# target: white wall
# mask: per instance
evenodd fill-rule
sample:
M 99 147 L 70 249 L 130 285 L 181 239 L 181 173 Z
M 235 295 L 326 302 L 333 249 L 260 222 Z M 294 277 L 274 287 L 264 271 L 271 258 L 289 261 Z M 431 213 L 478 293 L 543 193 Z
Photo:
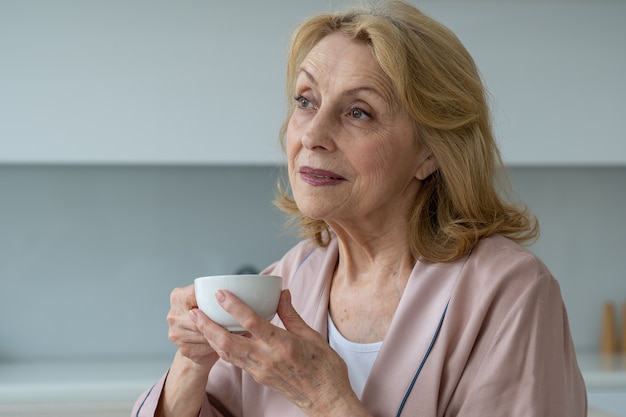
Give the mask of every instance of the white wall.
M 270 205 L 277 173 L 274 168 L 150 167 L 88 167 L 0 166 L 0 360 L 161 356 L 172 354 L 165 321 L 171 288 L 192 283 L 193 278 L 206 274 L 231 273 L 247 262 L 260 269 L 276 259 L 297 239 L 281 230 L 283 217 Z M 541 219 L 544 234 L 533 248 L 545 261 L 560 282 L 569 313 L 576 346 L 581 350 L 597 350 L 602 302 L 609 300 L 626 302 L 625 256 L 626 168 L 515 168 L 510 171 L 515 189 Z

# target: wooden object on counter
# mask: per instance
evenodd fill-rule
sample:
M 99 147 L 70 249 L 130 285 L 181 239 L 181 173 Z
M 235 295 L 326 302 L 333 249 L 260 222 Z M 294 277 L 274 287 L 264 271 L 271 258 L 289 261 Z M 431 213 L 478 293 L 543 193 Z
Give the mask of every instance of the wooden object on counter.
M 621 353 L 626 356 L 626 303 L 625 301 L 622 305 L 622 311 L 621 330 Z
M 617 340 L 616 331 L 615 312 L 614 305 L 610 302 L 606 302 L 603 307 L 602 326 L 601 330 L 600 353 L 604 355 L 612 355 L 617 353 Z

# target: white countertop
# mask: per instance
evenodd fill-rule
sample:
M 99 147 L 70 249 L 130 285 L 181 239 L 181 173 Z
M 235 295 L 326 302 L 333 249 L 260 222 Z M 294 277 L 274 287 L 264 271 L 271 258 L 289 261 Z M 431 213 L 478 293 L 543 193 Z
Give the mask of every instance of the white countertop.
M 90 361 L 70 361 L 11 363 L 0 363 L 0 404 L 79 402 L 134 402 L 142 392 L 151 386 L 168 368 L 171 358 L 146 360 Z M 626 390 L 626 356 L 605 357 L 595 354 L 578 354 L 579 364 L 589 391 L 608 389 Z M 606 414 L 596 413 L 590 411 L 590 416 L 602 416 Z
M 145 389 L 152 386 L 156 381 L 169 367 L 170 358 L 149 360 L 85 361 L 67 361 L 15 363 L 0 363 L 0 404 L 19 403 L 70 402 L 135 401 Z
M 626 355 L 602 355 L 595 353 L 577 353 L 578 362 L 588 390 L 609 389 L 617 389 L 626 390 Z

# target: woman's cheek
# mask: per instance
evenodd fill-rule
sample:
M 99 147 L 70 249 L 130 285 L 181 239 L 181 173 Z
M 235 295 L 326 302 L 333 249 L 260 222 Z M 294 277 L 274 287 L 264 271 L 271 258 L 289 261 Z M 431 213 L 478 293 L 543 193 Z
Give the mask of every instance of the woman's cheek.
M 289 164 L 292 164 L 300 149 L 302 145 L 302 143 L 298 136 L 296 125 L 292 117 L 289 122 L 286 133 L 286 151 Z

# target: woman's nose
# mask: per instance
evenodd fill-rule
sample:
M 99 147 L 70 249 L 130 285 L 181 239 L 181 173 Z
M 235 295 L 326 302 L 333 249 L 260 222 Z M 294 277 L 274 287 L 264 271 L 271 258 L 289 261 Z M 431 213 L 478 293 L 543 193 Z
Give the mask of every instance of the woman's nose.
M 305 148 L 309 150 L 325 150 L 331 152 L 335 149 L 335 137 L 337 130 L 334 122 L 331 116 L 324 111 L 318 110 L 314 117 L 310 119 L 302 137 L 302 143 Z

